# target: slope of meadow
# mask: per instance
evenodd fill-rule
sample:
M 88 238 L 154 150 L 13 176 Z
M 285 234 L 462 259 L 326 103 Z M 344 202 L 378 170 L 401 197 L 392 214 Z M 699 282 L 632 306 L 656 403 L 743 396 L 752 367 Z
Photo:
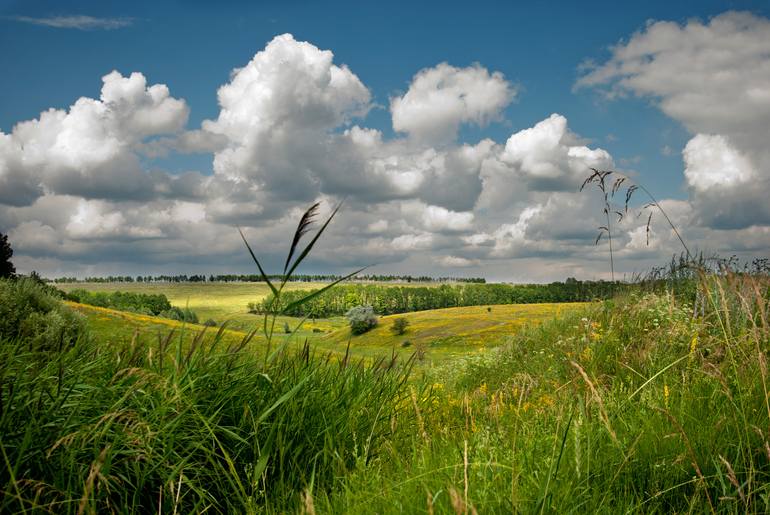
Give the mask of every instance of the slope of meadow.
M 449 358 L 482 352 L 505 342 L 524 328 L 533 327 L 547 320 L 560 316 L 585 305 L 581 303 L 537 304 L 478 306 L 430 310 L 380 317 L 377 327 L 361 335 L 353 335 L 347 326 L 319 339 L 317 343 L 325 348 L 342 348 L 349 342 L 352 350 L 373 355 L 394 351 L 404 357 L 418 352 L 421 361 L 439 362 Z M 401 317 L 409 322 L 403 335 L 394 334 L 391 330 L 393 322 Z
M 184 283 L 155 282 L 148 283 L 140 282 L 128 283 L 97 283 L 79 282 L 56 284 L 56 287 L 66 292 L 78 289 L 96 292 L 113 292 L 118 291 L 151 294 L 164 294 L 174 306 L 182 308 L 188 307 L 196 313 L 201 321 L 213 319 L 219 323 L 227 321 L 232 328 L 246 331 L 252 329 L 255 324 L 261 323 L 261 318 L 248 313 L 247 306 L 249 302 L 258 301 L 266 297 L 271 292 L 265 282 L 201 283 L 190 282 Z M 305 290 L 322 287 L 323 283 L 301 282 L 291 282 L 286 285 L 286 290 Z M 332 330 L 341 325 L 330 322 L 317 327 L 324 331 Z M 291 323 L 292 319 L 287 317 L 286 321 Z
M 90 330 L 85 328 L 34 287 L 0 281 L 0 307 L 7 316 L 25 315 L 16 334 L 0 337 L 0 445 L 4 464 L 0 471 L 3 512 L 333 513 L 766 513 L 770 511 L 770 408 L 767 361 L 770 350 L 770 282 L 766 276 L 706 275 L 651 292 L 641 289 L 610 301 L 530 314 L 543 323 L 517 325 L 517 306 L 481 308 L 480 312 L 412 313 L 407 335 L 391 337 L 386 318 L 369 344 L 351 342 L 351 352 L 406 338 L 446 341 L 442 320 L 471 342 L 478 332 L 490 335 L 504 323 L 515 329 L 503 345 L 415 369 L 413 360 L 329 358 L 325 347 L 345 348 L 344 330 L 330 336 L 317 352 L 309 346 L 268 355 L 213 335 L 194 344 L 162 344 L 158 337 L 129 339 L 125 328 L 108 342 L 99 325 L 114 326 L 135 318 L 74 306 L 89 314 Z M 133 320 L 155 332 L 154 320 Z M 56 332 L 75 323 L 66 340 Z

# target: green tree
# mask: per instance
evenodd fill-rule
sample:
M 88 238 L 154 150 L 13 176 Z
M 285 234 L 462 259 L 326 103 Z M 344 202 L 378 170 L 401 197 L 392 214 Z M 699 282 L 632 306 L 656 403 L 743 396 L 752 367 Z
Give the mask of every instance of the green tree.
M 13 251 L 5 234 L 0 233 L 0 278 L 7 278 L 15 276 L 16 270 L 13 264 L 10 260 L 13 255 Z
M 371 305 L 367 305 L 365 306 L 356 306 L 347 311 L 345 315 L 350 325 L 351 331 L 354 335 L 362 334 L 377 326 L 378 320 Z
M 406 318 L 400 317 L 395 319 L 394 318 L 392 325 L 390 329 L 394 335 L 403 335 L 406 331 L 408 324 L 409 326 L 409 322 Z

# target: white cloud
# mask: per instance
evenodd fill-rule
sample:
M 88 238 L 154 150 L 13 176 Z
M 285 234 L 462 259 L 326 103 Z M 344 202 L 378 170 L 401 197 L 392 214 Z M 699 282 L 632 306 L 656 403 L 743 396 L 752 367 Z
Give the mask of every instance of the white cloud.
M 568 130 L 566 117 L 553 113 L 549 118 L 538 123 L 534 127 L 520 131 L 508 139 L 501 157 L 502 161 L 515 167 L 522 172 L 523 176 L 530 180 L 535 188 L 554 189 L 573 188 L 575 183 L 583 179 L 589 166 L 604 169 L 612 167 L 612 160 L 608 152 L 601 149 L 592 150 L 585 146 L 576 144 L 577 138 Z
M 426 233 L 421 233 L 419 234 L 405 234 L 397 237 L 392 240 L 391 245 L 395 250 L 404 251 L 409 251 L 424 250 L 429 248 L 433 242 L 433 235 Z
M 725 137 L 720 135 L 712 135 L 698 134 L 688 142 L 683 152 L 685 164 L 685 175 L 687 182 L 697 193 L 714 188 L 727 188 L 746 185 L 756 178 L 757 173 L 748 159 L 738 151 L 729 145 Z
M 20 16 L 11 16 L 9 19 L 25 23 L 58 28 L 84 30 L 113 30 L 133 25 L 134 19 L 129 17 L 113 18 L 102 18 L 85 15 L 71 15 L 69 16 L 38 17 Z
M 607 246 L 593 244 L 597 226 L 604 223 L 593 193 L 576 191 L 590 167 L 612 168 L 613 156 L 570 131 L 566 117 L 555 114 L 500 141 L 454 142 L 460 124 L 483 124 L 499 118 L 516 91 L 501 75 L 477 66 L 460 69 L 443 64 L 417 73 L 407 94 L 392 101 L 394 125 L 408 135 L 391 137 L 366 126 L 365 115 L 372 105 L 370 91 L 350 69 L 334 61 L 332 53 L 284 34 L 271 41 L 219 89 L 219 116 L 187 131 L 188 106 L 161 85 L 149 85 L 139 72 L 125 77 L 116 72 L 106 75 L 99 99 L 81 98 L 66 110 L 52 109 L 0 136 L 0 230 L 9 234 L 20 268 L 92 273 L 249 271 L 249 261 L 233 225 L 241 225 L 271 270 L 280 266 L 301 208 L 321 200 L 326 212 L 344 196 L 348 200 L 314 251 L 313 268 L 339 272 L 370 263 L 379 263 L 383 272 L 435 274 L 436 266 L 451 268 L 479 266 L 489 278 L 538 280 L 592 273 L 606 275 Z M 757 158 L 731 134 L 706 131 L 692 140 L 686 153 L 688 187 L 699 208 L 687 202 L 660 200 L 689 241 L 708 242 L 715 251 L 735 245 L 744 254 L 770 248 L 770 230 L 758 224 L 768 211 Z M 659 216 L 653 220 L 653 244 L 647 248 L 645 218 L 632 216 L 613 226 L 617 255 L 637 268 L 660 263 L 680 246 Z M 152 159 L 177 152 L 211 154 L 213 175 L 194 172 L 173 175 L 154 168 Z M 738 201 L 741 190 L 753 189 L 752 202 Z M 730 236 L 737 219 L 743 229 Z
M 474 214 L 470 212 L 457 212 L 445 209 L 439 206 L 434 206 L 425 206 L 422 211 L 422 224 L 425 229 L 432 232 L 439 232 L 443 231 L 456 232 L 467 231 L 471 229 L 474 219 Z
M 444 256 L 439 259 L 439 264 L 444 267 L 451 268 L 460 268 L 477 266 L 480 264 L 479 260 L 474 260 L 456 256 L 448 255 L 450 256 Z
M 288 33 L 275 38 L 244 67 L 233 71 L 230 82 L 219 88 L 218 95 L 221 110 L 217 120 L 203 122 L 204 130 L 227 137 L 229 143 L 225 149 L 217 152 L 214 159 L 215 174 L 231 179 L 252 179 L 264 183 L 269 187 L 298 188 L 309 188 L 312 181 L 306 170 L 295 171 L 297 163 L 302 168 L 311 166 L 313 154 L 322 151 L 330 131 L 356 117 L 366 114 L 370 107 L 370 92 L 347 67 L 334 65 L 331 51 L 323 51 L 307 42 L 298 42 Z
M 0 194 L 0 201 L 13 205 L 28 204 L 44 192 L 75 194 L 90 198 L 149 198 L 159 194 L 159 190 L 174 182 L 172 178 L 144 173 L 133 147 L 148 137 L 179 131 L 186 123 L 189 111 L 184 101 L 172 98 L 166 85 L 147 86 L 145 77 L 138 72 L 126 77 L 115 71 L 102 78 L 103 84 L 100 100 L 81 97 L 67 110 L 50 109 L 41 113 L 39 118 L 18 123 L 9 134 L 0 133 L 0 182 L 12 191 L 21 192 L 13 199 Z
M 415 75 L 407 92 L 403 96 L 391 98 L 391 110 L 394 130 L 408 133 L 411 137 L 431 144 L 452 142 L 455 138 L 460 124 L 470 123 L 482 126 L 499 119 L 502 111 L 516 96 L 516 88 L 507 81 L 500 72 L 490 72 L 478 64 L 464 68 L 457 68 L 444 62 L 434 67 L 422 70 Z
M 768 224 L 767 210 L 758 205 L 757 190 L 761 190 L 766 198 L 770 187 L 770 149 L 767 145 L 767 128 L 770 124 L 770 20 L 749 13 L 730 11 L 704 22 L 694 18 L 682 25 L 672 22 L 651 22 L 643 29 L 611 49 L 611 58 L 603 64 L 591 67 L 577 82 L 576 87 L 599 87 L 610 97 L 621 97 L 629 93 L 654 99 L 664 113 L 683 124 L 694 136 L 684 149 L 685 175 L 700 222 L 720 227 L 744 227 L 758 223 Z M 759 208 L 755 216 L 747 216 L 750 209 Z M 750 182 L 752 188 L 737 188 Z M 718 211 L 718 216 L 706 215 Z

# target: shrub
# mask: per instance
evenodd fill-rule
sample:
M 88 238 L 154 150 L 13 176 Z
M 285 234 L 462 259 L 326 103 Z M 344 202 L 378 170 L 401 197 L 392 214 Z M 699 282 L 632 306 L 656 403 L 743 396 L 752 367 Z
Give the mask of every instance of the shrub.
M 401 317 L 394 319 L 390 329 L 394 335 L 403 335 L 406 331 L 408 324 L 409 326 L 409 321 L 405 318 Z
M 352 333 L 355 335 L 363 334 L 377 326 L 378 320 L 371 305 L 366 306 L 357 306 L 347 311 L 345 315 L 349 323 Z
M 197 314 L 189 308 L 180 308 L 173 305 L 171 308 L 161 312 L 157 315 L 160 317 L 178 321 L 197 324 L 198 320 Z
M 285 321 L 283 329 L 285 334 L 291 334 L 291 329 L 288 323 L 286 322 Z
M 27 278 L 16 280 L 0 280 L 0 338 L 9 340 L 22 339 L 27 341 L 30 349 L 41 350 L 54 349 L 61 345 L 70 345 L 86 332 L 86 323 L 83 317 L 60 303 L 58 299 L 51 295 L 46 286 L 38 284 L 35 280 Z
M 206 320 L 203 325 L 207 327 L 215 327 L 218 325 L 216 321 L 213 319 L 210 318 Z

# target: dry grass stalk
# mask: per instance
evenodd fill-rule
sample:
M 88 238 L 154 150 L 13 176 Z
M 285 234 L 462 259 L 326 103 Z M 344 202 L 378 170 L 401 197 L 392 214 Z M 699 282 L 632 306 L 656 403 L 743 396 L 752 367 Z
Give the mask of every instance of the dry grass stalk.
M 701 485 L 702 485 L 712 513 L 716 513 L 712 500 L 708 491 L 706 480 L 698 463 L 694 450 L 684 429 L 675 417 L 667 410 L 660 410 L 671 422 L 675 427 L 681 436 L 685 445 L 691 461 Z
M 730 463 L 721 455 L 719 455 L 720 461 L 726 466 L 727 470 L 728 479 L 730 482 L 736 489 L 741 500 L 744 504 L 748 508 L 747 500 L 745 496 L 742 488 Z
M 309 489 L 306 488 L 303 492 L 301 496 L 303 501 L 303 515 L 316 515 L 313 498 L 312 494 Z
M 415 409 L 416 418 L 418 423 L 418 428 L 423 439 L 427 444 L 429 441 L 429 437 L 425 427 L 423 419 L 421 413 L 419 409 L 417 397 L 415 390 L 412 388 L 410 391 L 414 409 Z
M 97 481 L 101 482 L 107 480 L 101 473 L 101 469 L 106 459 L 110 447 L 109 445 L 103 448 L 98 457 L 91 465 L 88 476 L 85 483 L 83 494 L 80 501 L 78 511 L 78 515 L 81 515 L 87 511 L 90 513 L 95 513 L 92 507 L 90 507 L 88 502 L 94 489 L 94 486 Z
M 592 394 L 593 399 L 595 400 L 599 408 L 600 417 L 607 430 L 615 443 L 619 444 L 617 436 L 611 425 L 602 399 L 592 382 L 583 368 L 577 363 L 573 361 L 570 361 L 571 365 L 578 370 L 587 386 L 588 386 Z
M 467 439 L 465 439 L 464 442 L 463 463 L 464 467 L 464 501 L 466 508 L 466 512 L 467 514 L 468 498 L 469 483 L 468 476 L 468 446 Z

